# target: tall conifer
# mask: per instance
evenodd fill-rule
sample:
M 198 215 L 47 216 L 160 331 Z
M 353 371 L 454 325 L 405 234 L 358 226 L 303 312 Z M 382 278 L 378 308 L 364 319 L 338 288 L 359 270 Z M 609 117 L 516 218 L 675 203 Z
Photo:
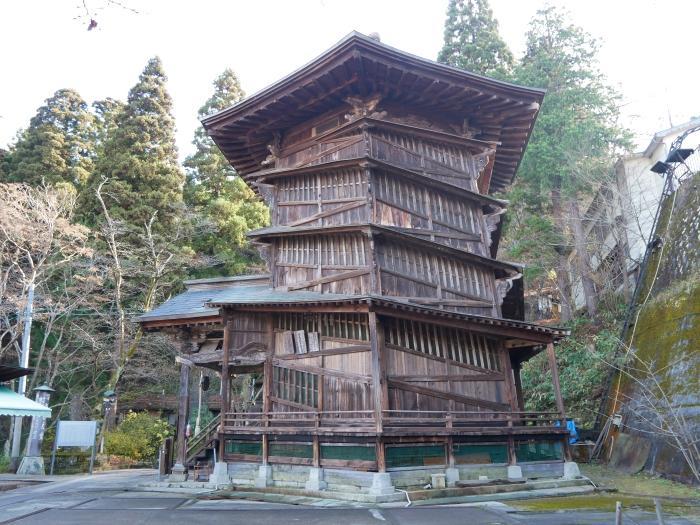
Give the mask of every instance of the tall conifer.
M 103 103 L 101 117 L 104 135 L 96 165 L 93 188 L 104 178 L 108 178 L 109 210 L 113 217 L 139 227 L 148 222 L 154 211 L 158 213 L 158 228 L 165 231 L 172 227 L 179 213 L 184 177 L 178 163 L 175 141 L 175 123 L 172 114 L 172 100 L 166 89 L 166 77 L 160 59 L 156 57 L 149 60 L 136 85 L 130 90 L 126 104 L 123 108 L 116 102 Z M 92 203 L 93 214 L 99 214 L 97 205 Z M 94 195 L 86 195 L 90 202 L 94 201 Z
M 244 249 L 247 243 L 245 235 L 249 230 L 261 227 L 268 222 L 268 209 L 255 195 L 235 171 L 203 128 L 198 127 L 193 142 L 197 151 L 186 159 L 187 181 L 185 188 L 185 202 L 196 210 L 198 220 L 202 226 L 193 244 L 198 253 L 214 258 L 213 266 L 223 265 L 225 273 L 239 273 L 250 263 L 252 254 Z M 214 93 L 199 110 L 198 115 L 200 119 L 227 108 L 243 99 L 245 95 L 235 74 L 231 69 L 227 69 L 213 81 Z
M 79 191 L 85 185 L 93 168 L 94 154 L 94 117 L 90 112 L 86 103 L 76 91 L 69 89 L 60 89 L 44 103 L 30 121 L 29 127 L 20 134 L 17 143 L 3 160 L 5 177 L 8 181 L 38 185 L 43 181 L 50 185 L 67 184 Z
M 492 11 L 487 0 L 450 0 L 448 7 L 444 33 L 444 44 L 438 56 L 439 62 L 487 76 L 503 77 L 507 75 L 513 66 L 513 56 L 505 43 L 499 35 L 498 22 L 494 19 Z

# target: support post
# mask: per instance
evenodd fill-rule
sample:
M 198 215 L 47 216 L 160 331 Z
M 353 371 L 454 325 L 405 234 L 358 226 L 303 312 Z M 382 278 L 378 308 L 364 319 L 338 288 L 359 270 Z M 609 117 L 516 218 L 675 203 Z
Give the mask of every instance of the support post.
M 549 365 L 551 371 L 556 405 L 561 418 L 565 420 L 565 412 L 563 400 L 561 393 L 560 384 L 556 359 L 555 351 L 553 343 L 547 343 L 547 354 Z
M 547 344 L 547 354 L 552 377 L 556 404 L 561 420 L 561 424 L 565 429 L 567 426 L 563 398 L 562 398 L 555 351 L 553 343 Z M 563 437 L 563 447 L 565 462 L 565 477 L 570 478 L 579 476 L 578 467 L 573 461 L 571 450 L 569 444 L 569 438 L 568 434 Z
M 524 400 L 522 386 L 521 375 L 522 363 L 514 363 L 512 366 L 515 385 L 516 397 L 518 408 L 520 412 L 524 411 Z
M 384 336 L 382 327 L 379 323 L 375 312 L 369 311 L 368 316 L 372 370 L 372 386 L 376 427 L 376 431 L 381 434 L 383 427 L 383 419 L 384 411 L 388 409 L 388 384 L 386 376 L 386 368 L 384 356 Z
M 224 430 L 226 422 L 226 415 L 229 411 L 230 407 L 229 360 L 229 350 L 230 342 L 231 322 L 229 314 L 224 309 L 223 320 L 224 329 L 223 338 L 222 365 L 221 374 L 221 399 L 220 418 L 219 445 L 218 458 L 219 462 L 223 462 L 225 453 L 225 441 Z
M 386 468 L 385 449 L 384 444 L 382 439 L 378 437 L 376 440 L 376 444 L 375 446 L 376 452 L 377 470 L 381 473 L 386 472 Z
M 230 390 L 229 381 L 229 353 L 231 325 L 230 315 L 224 310 L 222 317 L 223 325 L 223 331 L 221 381 L 221 396 L 220 423 L 218 435 L 219 439 L 218 446 L 218 453 L 212 474 L 208 480 L 216 486 L 226 486 L 231 483 L 231 479 L 228 473 L 228 465 L 225 460 L 225 453 L 226 445 L 224 428 L 226 424 L 226 414 L 228 413 L 230 404 L 229 399 Z
M 265 465 L 264 466 L 268 465 L 269 459 L 269 435 L 267 434 L 263 434 L 262 437 L 262 465 Z
M 312 455 L 313 467 L 320 468 L 320 444 L 318 435 L 314 435 L 312 438 Z
M 189 395 L 189 382 L 190 370 L 192 362 L 179 356 L 175 359 L 180 365 L 179 401 L 178 410 L 176 457 L 175 465 L 172 467 L 171 481 L 185 481 L 187 478 L 186 455 L 187 450 L 186 435 L 188 415 Z

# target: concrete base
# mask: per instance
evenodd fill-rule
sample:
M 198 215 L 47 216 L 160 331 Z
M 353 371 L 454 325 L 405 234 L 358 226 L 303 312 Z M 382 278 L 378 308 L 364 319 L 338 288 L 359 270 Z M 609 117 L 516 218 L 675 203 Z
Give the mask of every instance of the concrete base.
M 311 491 L 318 491 L 327 489 L 327 484 L 324 480 L 324 474 L 322 468 L 312 467 L 309 471 L 309 478 L 305 485 L 305 489 Z
M 254 481 L 254 486 L 257 488 L 264 488 L 272 484 L 272 466 L 268 465 L 259 465 L 258 475 Z
M 231 485 L 231 479 L 228 473 L 228 464 L 225 462 L 216 462 L 212 473 L 209 478 L 209 483 L 219 486 L 224 485 Z
M 383 472 L 385 473 L 374 473 L 372 479 L 372 484 L 368 491 L 371 496 L 380 496 L 393 494 L 395 492 L 395 488 L 392 484 L 391 477 L 389 473 Z
M 460 480 L 460 476 L 458 468 L 450 467 L 445 470 L 445 478 L 447 487 L 455 487 L 457 482 Z
M 45 475 L 45 470 L 43 457 L 39 456 L 38 457 L 32 456 L 26 456 L 22 458 L 22 459 L 17 472 L 18 475 Z
M 433 489 L 443 489 L 447 487 L 446 480 L 446 474 L 431 474 L 431 485 Z
M 507 468 L 507 478 L 510 480 L 519 480 L 523 479 L 523 476 L 521 467 L 517 465 L 509 465 Z
M 578 466 L 576 462 L 564 462 L 564 473 L 563 478 L 568 480 L 573 479 L 580 478 L 581 474 Z
M 187 474 L 188 476 L 187 469 L 181 464 L 175 464 L 172 469 L 170 476 L 168 478 L 170 482 L 183 482 L 187 480 Z

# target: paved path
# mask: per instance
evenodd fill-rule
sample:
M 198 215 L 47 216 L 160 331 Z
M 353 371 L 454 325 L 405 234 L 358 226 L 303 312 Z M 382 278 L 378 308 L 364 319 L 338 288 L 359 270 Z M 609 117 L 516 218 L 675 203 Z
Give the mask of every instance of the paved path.
M 470 525 L 474 524 L 505 525 L 576 525 L 613 524 L 613 513 L 581 512 L 549 513 L 531 513 L 513 512 L 505 505 L 480 506 L 464 505 L 412 508 L 318 508 L 280 503 L 272 503 L 241 500 L 211 500 L 198 498 L 195 494 L 144 491 L 138 487 L 139 483 L 153 479 L 153 471 L 120 471 L 87 476 L 77 476 L 0 493 L 0 523 L 65 525 L 96 524 L 114 525 L 167 524 L 234 524 L 257 525 L 267 524 L 334 525 Z M 624 524 L 656 525 L 655 517 L 651 513 L 631 512 Z M 691 523 L 681 519 L 667 519 L 667 525 L 685 525 Z

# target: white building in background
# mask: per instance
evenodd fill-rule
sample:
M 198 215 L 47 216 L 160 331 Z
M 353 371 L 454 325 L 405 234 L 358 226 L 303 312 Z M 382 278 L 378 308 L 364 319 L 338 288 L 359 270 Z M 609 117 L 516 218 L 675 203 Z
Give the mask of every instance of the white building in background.
M 593 278 L 598 292 L 632 290 L 651 235 L 654 220 L 664 186 L 664 177 L 650 170 L 658 162 L 666 161 L 672 142 L 688 129 L 700 126 L 700 118 L 694 118 L 688 122 L 656 133 L 643 151 L 620 158 L 615 165 L 615 181 L 599 190 L 582 218 L 591 256 L 591 265 L 594 271 Z M 585 305 L 579 272 L 572 272 L 572 291 L 577 310 Z M 696 170 L 700 169 L 700 156 L 697 151 L 699 144 L 691 143 L 682 146 L 697 150 L 686 162 Z M 573 251 L 569 259 L 573 267 L 576 255 Z

